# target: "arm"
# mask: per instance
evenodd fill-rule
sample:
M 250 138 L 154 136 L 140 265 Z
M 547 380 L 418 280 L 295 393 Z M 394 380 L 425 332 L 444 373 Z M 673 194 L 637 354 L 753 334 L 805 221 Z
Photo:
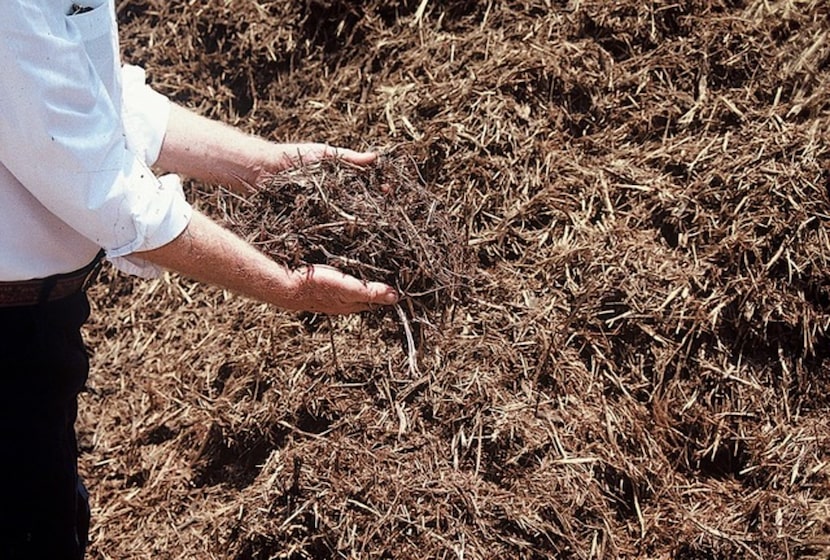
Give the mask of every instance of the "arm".
M 198 281 L 221 286 L 237 293 L 290 310 L 301 310 L 333 314 L 350 313 L 369 309 L 371 305 L 387 305 L 397 302 L 396 291 L 385 284 L 364 282 L 326 266 L 316 265 L 292 270 L 271 260 L 244 241 L 195 210 L 190 223 L 181 235 L 170 243 L 157 249 L 141 253 L 142 257 L 160 266 L 174 270 Z
M 387 305 L 397 302 L 397 295 L 394 289 L 384 284 L 363 282 L 327 266 L 315 265 L 292 270 L 275 262 L 241 239 L 198 212 L 194 211 L 191 221 L 183 233 L 167 245 L 139 254 L 144 259 L 199 281 L 220 286 L 249 297 L 290 310 L 302 310 L 335 314 L 356 312 L 368 309 L 372 305 Z M 241 192 L 253 185 L 259 185 L 270 174 L 298 163 L 298 158 L 306 162 L 328 157 L 340 157 L 360 165 L 371 163 L 377 155 L 333 148 L 323 144 L 274 144 L 242 132 L 222 123 L 201 117 L 173 104 L 168 126 L 157 163 L 162 169 L 183 173 L 200 180 L 228 184 Z
M 259 137 L 247 134 L 226 124 L 200 116 L 180 106 L 173 104 L 170 110 L 168 126 L 157 162 L 158 166 L 166 171 L 180 173 L 204 182 L 227 185 L 241 193 L 254 186 L 262 185 L 267 176 L 296 165 L 336 157 L 358 165 L 366 165 L 374 161 L 378 155 L 370 152 L 361 152 L 314 143 L 300 144 L 276 144 Z

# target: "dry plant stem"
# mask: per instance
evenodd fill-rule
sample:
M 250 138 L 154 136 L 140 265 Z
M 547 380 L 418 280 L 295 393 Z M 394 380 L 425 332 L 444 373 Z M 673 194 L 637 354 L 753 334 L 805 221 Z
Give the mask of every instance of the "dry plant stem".
M 331 317 L 326 317 L 328 327 L 329 331 L 329 336 L 331 349 L 332 361 L 335 371 L 341 371 L 340 362 L 339 364 L 337 353 L 336 344 L 334 336 L 334 324 Z
M 413 378 L 417 378 L 421 376 L 418 368 L 417 361 L 418 357 L 413 335 L 410 327 L 408 319 L 400 304 L 395 304 L 394 307 L 401 322 L 407 342 L 407 353 L 410 375 Z

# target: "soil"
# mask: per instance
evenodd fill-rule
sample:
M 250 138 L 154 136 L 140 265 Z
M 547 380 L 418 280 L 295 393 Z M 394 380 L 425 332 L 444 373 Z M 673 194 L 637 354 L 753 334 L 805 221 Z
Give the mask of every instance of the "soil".
M 271 253 L 289 263 L 334 255 L 368 279 L 376 274 L 409 289 L 400 313 L 388 311 L 332 319 L 285 312 L 169 274 L 155 280 L 130 279 L 106 267 L 91 293 L 94 315 L 86 330 L 93 366 L 78 421 L 82 474 L 93 495 L 92 558 L 323 559 L 327 558 L 706 559 L 830 559 L 830 5 L 824 0 L 527 1 L 325 0 L 171 2 L 130 0 L 117 3 L 124 60 L 144 67 L 153 86 L 184 106 L 276 141 L 316 141 L 407 156 L 399 178 L 427 207 L 393 198 L 388 223 L 365 219 L 315 237 L 310 251 Z M 231 220 L 237 200 L 223 190 L 192 182 L 186 188 L 193 204 L 240 231 L 246 220 Z M 301 207 L 294 184 L 276 181 L 273 190 L 286 215 Z M 337 166 L 303 169 L 313 186 L 334 175 L 336 185 L 348 184 Z M 279 233 L 309 240 L 309 231 L 287 221 Z M 373 249 L 352 254 L 344 231 Z M 427 219 L 404 228 L 407 216 L 442 220 L 442 228 Z M 318 198 L 308 218 L 324 214 Z

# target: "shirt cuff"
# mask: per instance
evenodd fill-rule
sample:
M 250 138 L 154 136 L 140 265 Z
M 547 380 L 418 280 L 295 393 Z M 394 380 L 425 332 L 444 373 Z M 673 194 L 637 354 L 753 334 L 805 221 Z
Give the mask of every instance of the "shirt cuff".
M 164 246 L 178 237 L 189 224 L 192 214 L 192 208 L 185 198 L 180 178 L 172 174 L 159 177 L 159 192 L 154 204 L 157 209 L 165 208 L 166 211 L 145 212 L 141 215 L 135 215 L 134 220 L 137 236 L 133 242 L 123 247 L 106 251 L 106 258 L 118 269 L 125 273 L 146 278 L 154 278 L 160 276 L 162 272 L 161 268 L 133 253 L 155 249 Z
M 166 131 L 170 112 L 170 100 L 162 94 L 157 92 L 147 85 L 145 72 L 141 67 L 125 64 L 122 68 L 123 98 L 123 121 L 128 148 L 141 158 L 148 165 L 152 165 L 157 161 Z

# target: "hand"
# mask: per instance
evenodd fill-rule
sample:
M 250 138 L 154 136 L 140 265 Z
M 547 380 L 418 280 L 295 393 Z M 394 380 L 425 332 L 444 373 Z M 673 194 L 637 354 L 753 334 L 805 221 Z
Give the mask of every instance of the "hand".
M 277 159 L 277 169 L 271 170 L 273 172 L 284 170 L 293 167 L 297 167 L 327 159 L 337 159 L 361 166 L 365 166 L 374 162 L 378 156 L 375 152 L 358 152 L 350 149 L 334 147 L 327 144 L 315 143 L 304 143 L 300 144 L 278 144 L 280 154 Z
M 363 311 L 379 305 L 391 305 L 397 303 L 399 296 L 393 287 L 377 282 L 365 282 L 327 265 L 309 265 L 293 271 L 293 279 L 296 284 L 296 300 L 293 309 L 330 314 L 345 314 Z

